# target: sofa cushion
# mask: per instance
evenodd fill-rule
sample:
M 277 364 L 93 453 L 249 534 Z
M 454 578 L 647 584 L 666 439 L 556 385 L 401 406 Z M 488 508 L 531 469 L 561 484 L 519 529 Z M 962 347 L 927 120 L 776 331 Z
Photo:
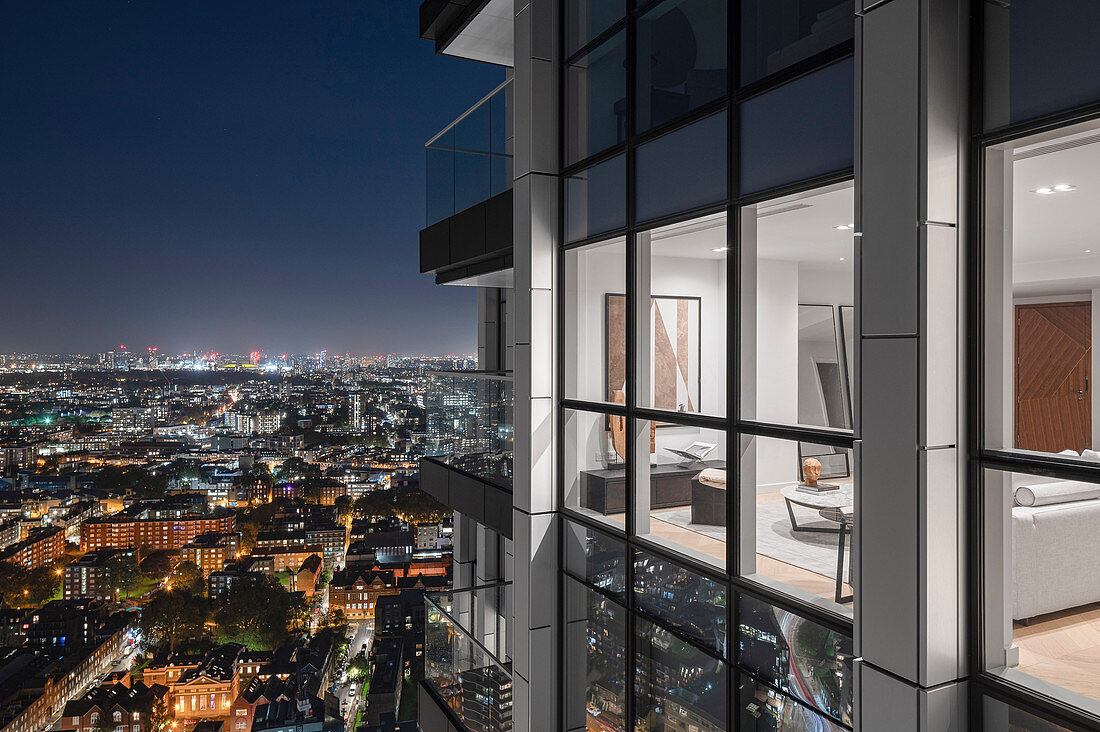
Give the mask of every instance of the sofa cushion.
M 1015 505 L 1028 507 L 1049 505 L 1100 498 L 1100 485 L 1076 481 L 1056 481 L 1047 483 L 1024 485 L 1017 488 L 1014 493 Z
M 715 488 L 726 489 L 726 471 L 721 469 L 711 468 L 706 468 L 699 473 L 697 480 L 701 483 Z

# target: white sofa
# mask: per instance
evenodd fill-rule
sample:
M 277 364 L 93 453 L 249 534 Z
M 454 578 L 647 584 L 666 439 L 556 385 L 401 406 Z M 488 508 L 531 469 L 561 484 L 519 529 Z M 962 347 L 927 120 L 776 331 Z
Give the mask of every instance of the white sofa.
M 1100 560 L 1100 497 L 1100 486 L 1070 481 L 1059 481 L 1014 473 L 1013 484 L 1015 501 L 1012 511 L 1013 618 L 1019 620 L 1100 601 L 1100 572 L 1097 565 Z M 1045 505 L 1018 505 L 1022 502 Z

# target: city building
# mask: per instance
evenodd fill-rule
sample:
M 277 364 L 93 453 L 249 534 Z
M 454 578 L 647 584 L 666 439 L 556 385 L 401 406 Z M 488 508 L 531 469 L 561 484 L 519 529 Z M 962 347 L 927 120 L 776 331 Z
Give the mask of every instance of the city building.
M 105 600 L 115 598 L 116 589 L 109 584 L 108 564 L 117 557 L 129 557 L 136 560 L 140 557 L 138 549 L 104 549 L 87 552 L 77 560 L 64 566 L 62 580 L 62 599 L 67 600 L 85 598 Z
M 21 565 L 29 569 L 33 569 L 50 565 L 64 556 L 66 545 L 66 538 L 64 529 L 60 527 L 45 527 L 31 531 L 27 538 L 8 546 L 0 551 L 0 561 Z
M 512 581 L 509 644 L 494 660 L 512 676 L 515 730 L 658 729 L 1068 730 L 1100 728 L 1100 645 L 1067 646 L 1097 629 L 1090 607 L 1100 596 L 1090 560 L 1100 525 L 1100 437 L 1095 344 L 1100 268 L 1093 232 L 1100 194 L 1100 94 L 1091 29 L 1100 18 L 1097 4 L 904 0 L 674 0 L 604 5 L 553 1 L 442 3 L 420 5 L 420 34 L 443 53 L 501 66 L 505 82 L 427 142 L 427 224 L 420 234 L 420 269 L 440 284 L 478 287 L 478 374 L 441 375 L 427 400 L 429 454 L 421 463 L 422 489 L 455 509 L 455 588 Z M 419 721 L 426 731 L 475 724 L 452 699 L 445 663 L 433 672 L 430 628 Z M 487 631 L 460 607 L 428 607 L 429 619 L 474 642 Z M 489 381 L 512 370 L 511 404 L 501 411 Z M 499 445 L 512 434 L 515 472 L 506 474 Z
M 106 715 L 115 725 L 116 730 L 121 729 L 127 732 L 143 732 L 147 731 L 148 716 L 157 700 L 163 700 L 168 691 L 166 687 L 159 685 L 146 686 L 142 681 L 129 684 L 118 683 L 95 687 L 79 698 L 68 702 L 64 707 L 57 728 L 69 732 L 94 732 L 99 726 L 101 715 Z
M 211 572 L 222 570 L 225 564 L 238 558 L 239 534 L 235 532 L 231 533 L 208 532 L 195 537 L 192 541 L 180 548 L 180 562 L 192 562 L 199 567 L 205 576 L 209 576 Z
M 121 514 L 85 521 L 82 527 L 80 547 L 83 552 L 106 548 L 146 547 L 150 550 L 179 550 L 200 535 L 213 532 L 227 534 L 235 531 L 235 513 L 216 513 L 207 515 L 182 515 L 172 518 L 137 518 Z

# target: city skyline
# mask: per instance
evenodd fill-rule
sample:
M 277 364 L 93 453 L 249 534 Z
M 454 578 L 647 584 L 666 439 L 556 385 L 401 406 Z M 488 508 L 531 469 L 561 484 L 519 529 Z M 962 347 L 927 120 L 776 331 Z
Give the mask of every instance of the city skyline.
M 415 14 L 396 1 L 313 8 L 293 4 L 123 5 L 74 6 L 61 15 L 38 3 L 7 4 L 0 27 L 0 89 L 9 103 L 0 128 L 8 141 L 0 190 L 0 237 L 8 249 L 5 324 L 0 330 L 0 352 L 93 353 L 125 343 L 143 351 L 150 344 L 177 354 L 197 347 L 214 351 L 400 353 L 473 351 L 477 333 L 468 320 L 476 305 L 472 291 L 434 288 L 430 277 L 416 274 L 417 232 L 424 222 L 423 143 L 502 79 L 501 70 L 464 60 L 440 58 L 414 36 Z

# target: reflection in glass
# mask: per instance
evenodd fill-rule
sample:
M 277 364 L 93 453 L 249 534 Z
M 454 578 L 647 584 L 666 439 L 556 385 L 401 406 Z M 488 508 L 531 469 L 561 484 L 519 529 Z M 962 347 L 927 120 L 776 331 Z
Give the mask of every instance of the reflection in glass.
M 625 15 L 625 0 L 566 0 L 566 30 L 567 54 L 573 54 Z
M 696 573 L 650 554 L 638 551 L 635 556 L 635 598 L 637 607 L 718 652 L 724 654 L 726 646 L 726 620 L 727 592 L 725 587 Z
M 982 701 L 982 732 L 1071 732 L 1070 728 L 1065 727 L 1038 717 L 1033 714 L 990 697 L 984 697 Z
M 842 331 L 843 335 L 842 342 L 844 346 L 844 356 L 842 360 L 845 366 L 845 372 L 848 388 L 849 415 L 854 415 L 854 399 L 855 391 L 854 386 L 856 349 L 855 345 L 856 339 L 854 316 L 854 307 L 842 305 L 840 309 Z
M 684 642 L 663 628 L 639 618 L 636 622 L 635 685 L 635 732 L 655 732 L 677 730 L 697 730 L 701 732 L 726 732 L 726 711 L 727 665 Z
M 741 23 L 741 84 L 748 84 L 775 73 L 849 40 L 854 37 L 855 19 L 852 3 L 848 0 L 743 0 Z
M 736 729 L 746 732 L 779 732 L 811 730 L 818 732 L 842 732 L 846 729 L 828 718 L 799 703 L 792 698 L 756 681 L 748 675 L 737 674 L 738 691 L 739 725 Z
M 680 116 L 722 96 L 726 91 L 726 3 L 722 0 L 664 0 L 638 18 L 637 25 L 636 58 L 636 86 L 637 94 L 635 131 L 640 132 Z
M 627 107 L 626 102 L 626 31 L 620 31 L 566 66 L 566 163 L 571 164 L 625 140 Z
M 854 155 L 854 61 L 850 57 L 742 102 L 740 112 L 741 139 L 740 146 L 741 194 L 761 191 L 851 168 Z
M 799 616 L 745 595 L 738 595 L 738 634 L 737 661 L 739 665 L 779 689 L 847 724 L 852 724 L 853 684 L 853 639 Z
M 567 579 L 566 591 L 567 605 L 565 668 L 569 670 L 565 677 L 567 729 L 593 729 L 625 732 L 626 694 L 626 609 L 572 579 Z
M 596 587 L 600 588 L 625 602 L 626 580 L 626 547 L 624 543 L 615 538 L 570 521 L 565 522 L 565 564 L 567 569 L 577 576 Z
M 626 314 L 624 305 L 626 286 L 626 241 L 620 238 L 568 250 L 564 254 L 563 285 L 565 305 L 563 329 L 565 397 L 594 402 L 626 403 Z
M 641 221 L 674 214 L 724 200 L 727 192 L 727 113 L 723 111 L 639 146 L 636 150 L 636 219 Z
M 626 174 L 625 155 L 619 155 L 608 160 L 581 171 L 565 180 L 566 237 L 568 242 L 573 242 L 626 226 Z

